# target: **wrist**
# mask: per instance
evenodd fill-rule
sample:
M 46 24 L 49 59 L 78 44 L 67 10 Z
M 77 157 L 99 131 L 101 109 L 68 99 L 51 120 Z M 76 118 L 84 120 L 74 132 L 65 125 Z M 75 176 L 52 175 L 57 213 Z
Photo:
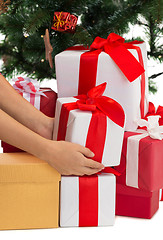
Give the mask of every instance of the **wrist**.
M 54 118 L 51 118 L 44 115 L 42 115 L 42 118 L 37 122 L 36 122 L 35 126 L 36 124 L 36 133 L 37 133 L 43 137 L 48 139 L 52 139 L 53 135 L 53 128 L 54 122 Z
M 51 141 L 47 139 L 42 137 L 43 136 L 39 136 L 39 141 L 37 142 L 32 154 L 41 159 L 46 161 L 47 156 L 49 147 L 49 141 Z
M 55 161 L 57 153 L 57 148 L 55 143 L 57 142 L 44 138 L 41 137 L 39 144 L 36 150 L 34 155 L 39 158 L 45 161 L 50 164 L 51 164 L 51 160 L 55 165 Z

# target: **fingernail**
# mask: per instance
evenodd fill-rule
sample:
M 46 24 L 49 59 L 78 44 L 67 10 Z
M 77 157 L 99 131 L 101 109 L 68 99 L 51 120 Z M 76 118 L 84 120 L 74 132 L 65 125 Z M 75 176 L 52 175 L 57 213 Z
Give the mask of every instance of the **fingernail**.
M 92 151 L 91 153 L 91 157 L 94 157 L 95 155 Z

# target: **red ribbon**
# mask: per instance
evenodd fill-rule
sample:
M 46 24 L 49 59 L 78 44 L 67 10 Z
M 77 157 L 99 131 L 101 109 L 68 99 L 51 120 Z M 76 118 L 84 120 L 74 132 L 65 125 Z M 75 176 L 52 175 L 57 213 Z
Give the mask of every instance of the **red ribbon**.
M 96 85 L 97 66 L 98 62 L 98 58 L 99 54 L 103 51 L 107 53 L 113 60 L 117 65 L 129 81 L 132 82 L 141 75 L 141 98 L 140 105 L 141 117 L 144 118 L 144 111 L 145 89 L 145 77 L 143 59 L 142 55 L 141 50 L 138 46 L 134 46 L 134 44 L 139 44 L 143 42 L 139 41 L 133 41 L 125 44 L 125 39 L 115 33 L 111 33 L 106 40 L 97 36 L 94 41 L 90 47 L 90 51 L 85 52 L 81 55 L 80 62 L 79 77 L 79 81 L 78 94 L 85 94 L 92 88 Z M 137 51 L 139 62 L 136 59 L 127 49 L 134 49 Z M 70 50 L 84 50 L 89 49 L 78 46 L 67 49 Z
M 106 118 L 107 116 L 120 126 L 123 127 L 124 125 L 124 112 L 121 106 L 117 102 L 110 98 L 102 96 L 103 93 L 106 87 L 106 83 L 104 83 L 90 90 L 87 95 L 80 95 L 75 98 L 80 99 L 76 102 L 71 103 L 63 104 L 61 110 L 59 125 L 57 140 L 65 140 L 66 128 L 70 111 L 75 109 L 79 109 L 83 111 L 92 111 L 92 117 L 87 136 L 86 147 L 90 148 L 95 154 L 94 160 L 101 162 L 104 146 L 106 134 Z M 110 167 L 106 167 L 104 170 L 95 175 L 79 177 L 79 226 L 98 226 L 98 175 L 102 173 L 112 173 L 118 176 L 120 175 L 116 170 Z M 95 141 L 96 138 L 99 141 Z
M 79 225 L 80 227 L 89 226 L 98 226 L 98 176 L 96 175 L 92 175 L 94 176 L 87 176 L 79 177 Z
M 90 176 L 85 176 L 79 177 L 79 225 L 80 227 L 93 226 L 98 226 L 98 181 L 98 175 L 101 173 L 98 173 L 98 174 Z M 111 173 L 117 176 L 121 175 L 114 169 L 110 167 L 106 167 L 102 172 L 109 173 Z

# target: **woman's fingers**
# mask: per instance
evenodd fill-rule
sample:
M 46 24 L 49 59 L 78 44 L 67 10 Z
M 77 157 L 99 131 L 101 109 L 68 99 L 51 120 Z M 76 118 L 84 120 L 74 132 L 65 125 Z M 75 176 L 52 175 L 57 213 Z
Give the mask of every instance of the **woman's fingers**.
M 97 173 L 101 170 L 97 169 L 93 169 L 86 167 L 83 169 L 84 175 L 92 175 Z
M 75 175 L 79 176 L 88 175 L 94 174 L 100 171 L 104 168 L 103 164 L 102 164 L 91 159 L 94 155 L 89 149 L 77 144 L 72 143 L 64 141 L 52 141 L 48 140 L 47 154 L 43 157 L 49 164 L 55 168 L 63 175 Z
M 89 158 L 95 157 L 94 156 L 95 154 L 89 149 L 85 147 L 78 145 L 79 147 L 78 151 L 84 155 L 85 156 Z
M 104 169 L 104 165 L 91 159 L 85 158 L 84 162 L 84 166 L 94 169 L 100 170 Z

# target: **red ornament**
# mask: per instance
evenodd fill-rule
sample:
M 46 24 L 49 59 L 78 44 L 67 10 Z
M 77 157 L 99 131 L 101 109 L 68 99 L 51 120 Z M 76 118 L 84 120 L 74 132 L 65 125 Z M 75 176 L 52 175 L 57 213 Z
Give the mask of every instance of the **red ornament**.
M 77 22 L 78 18 L 74 15 L 69 14 L 71 13 L 65 12 L 54 12 L 54 16 L 53 23 L 51 28 L 56 31 L 63 32 L 74 32 L 75 30 L 75 29 Z

